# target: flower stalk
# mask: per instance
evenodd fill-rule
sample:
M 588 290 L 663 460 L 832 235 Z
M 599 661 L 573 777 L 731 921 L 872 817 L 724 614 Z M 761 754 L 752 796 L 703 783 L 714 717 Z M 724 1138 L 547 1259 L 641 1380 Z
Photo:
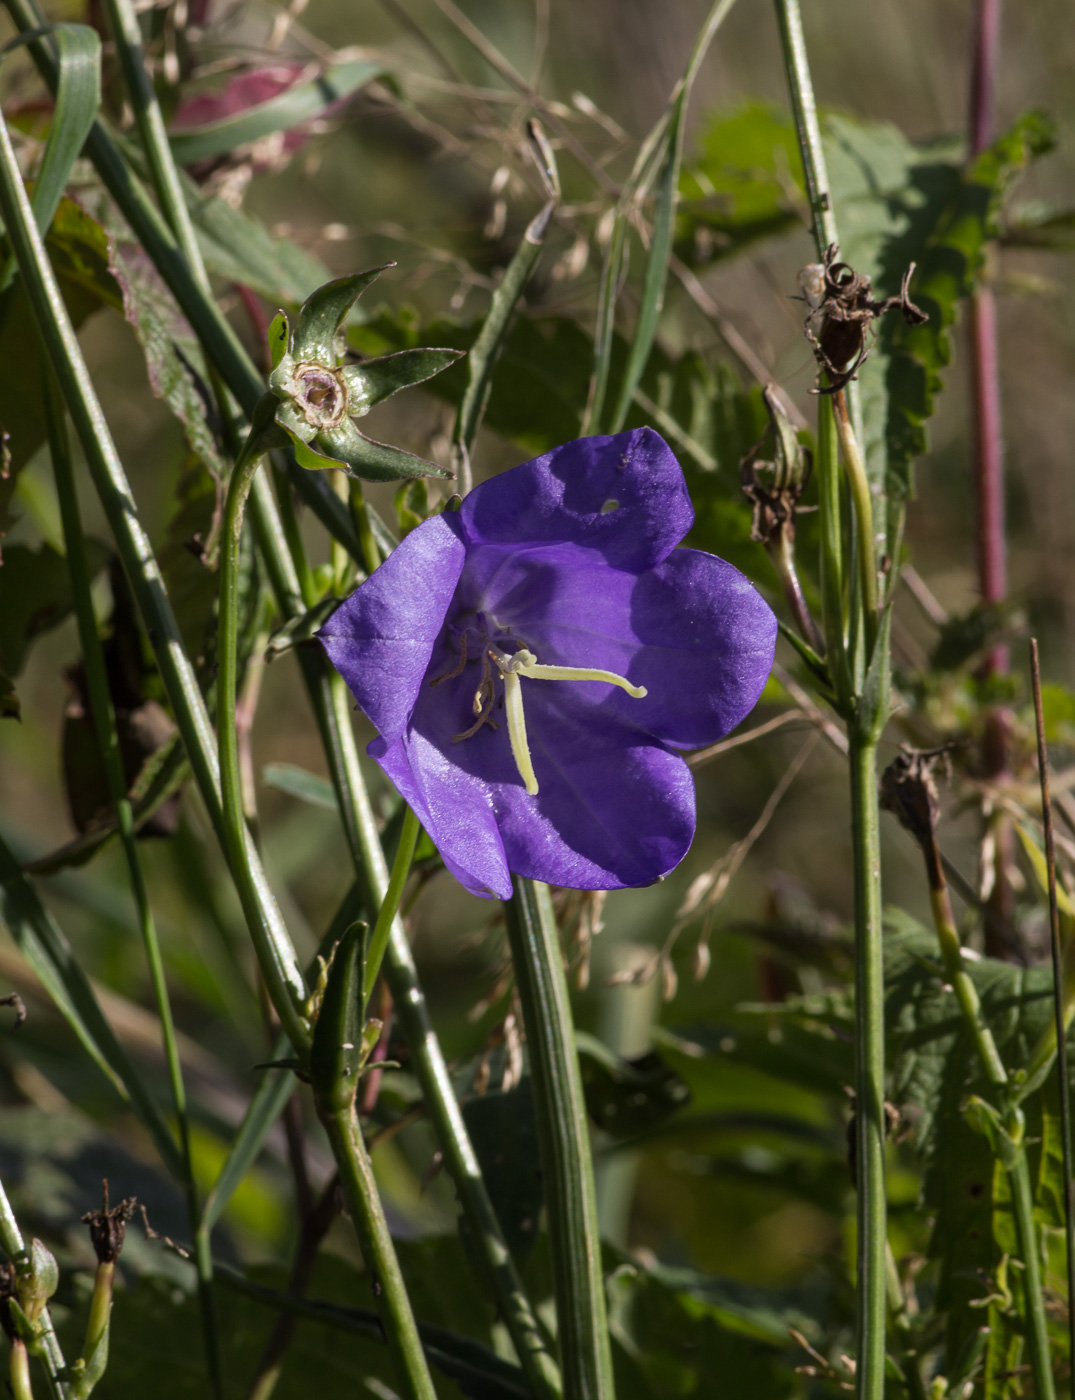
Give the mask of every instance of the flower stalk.
M 548 887 L 544 883 L 515 876 L 513 899 L 504 906 L 516 982 L 526 1030 L 538 1130 L 539 1149 L 546 1195 L 565 1400 L 612 1400 L 614 1388 L 591 1148 L 562 951 Z

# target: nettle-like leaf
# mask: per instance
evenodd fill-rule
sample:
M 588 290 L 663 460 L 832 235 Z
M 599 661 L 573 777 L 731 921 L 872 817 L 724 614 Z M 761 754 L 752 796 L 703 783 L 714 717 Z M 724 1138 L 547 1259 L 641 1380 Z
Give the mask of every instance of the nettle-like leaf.
M 754 101 L 733 111 L 710 114 L 700 136 L 696 155 L 684 161 L 679 184 L 680 203 L 677 214 L 676 250 L 687 262 L 700 264 L 735 255 L 758 239 L 787 232 L 802 225 L 802 173 L 794 126 L 786 110 Z
M 1053 129 L 1039 113 L 1029 113 L 966 168 L 962 144 L 950 139 L 915 146 L 889 123 L 862 122 L 833 114 L 825 123 L 826 154 L 834 203 L 839 213 L 842 258 L 871 278 L 877 295 L 898 292 L 903 274 L 913 261 L 917 266 L 910 290 L 913 299 L 930 317 L 924 325 L 910 326 L 896 314 L 882 319 L 875 352 L 860 373 L 867 467 L 875 490 L 886 492 L 897 509 L 912 492 L 912 462 L 927 449 L 926 425 L 943 384 L 941 373 L 952 357 L 950 332 L 960 304 L 975 288 L 986 244 L 996 234 L 1002 202 L 1010 186 L 1029 161 L 1050 148 Z

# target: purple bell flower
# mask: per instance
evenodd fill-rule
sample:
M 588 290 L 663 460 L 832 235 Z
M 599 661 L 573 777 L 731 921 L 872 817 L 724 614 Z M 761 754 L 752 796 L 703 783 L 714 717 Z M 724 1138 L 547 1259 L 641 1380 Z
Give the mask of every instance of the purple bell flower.
M 368 749 L 416 813 L 456 878 L 474 894 L 510 898 L 511 872 L 575 888 L 606 889 L 647 885 L 669 873 L 687 853 L 696 827 L 693 779 L 680 753 L 720 740 L 753 709 L 772 667 L 777 624 L 770 607 L 745 577 L 718 557 L 677 546 L 694 521 L 682 470 L 661 437 L 648 428 L 574 441 L 477 486 L 458 509 L 427 520 L 342 604 L 317 635 L 379 734 Z

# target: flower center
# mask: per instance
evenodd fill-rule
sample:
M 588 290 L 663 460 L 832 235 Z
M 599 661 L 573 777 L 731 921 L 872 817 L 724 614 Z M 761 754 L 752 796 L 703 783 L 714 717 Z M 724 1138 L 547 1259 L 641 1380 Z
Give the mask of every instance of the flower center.
M 297 366 L 294 372 L 293 383 L 294 401 L 311 426 L 323 430 L 338 426 L 347 412 L 348 402 L 347 388 L 339 374 L 334 370 L 319 364 L 310 363 Z
M 618 686 L 634 698 L 644 698 L 648 693 L 645 687 L 635 685 L 619 674 L 604 669 L 541 664 L 533 652 L 525 645 L 510 653 L 488 637 L 482 635 L 481 678 L 471 706 L 476 720 L 468 729 L 454 736 L 453 742 L 462 742 L 472 737 L 487 723 L 495 729 L 499 728 L 492 713 L 497 701 L 496 678 L 502 681 L 509 740 L 515 764 L 528 794 L 534 797 L 539 790 L 528 742 L 523 703 L 523 679 L 554 681 L 595 681 Z M 467 663 L 467 639 L 472 627 L 461 631 L 459 662 L 455 668 L 431 681 L 433 686 L 461 674 Z

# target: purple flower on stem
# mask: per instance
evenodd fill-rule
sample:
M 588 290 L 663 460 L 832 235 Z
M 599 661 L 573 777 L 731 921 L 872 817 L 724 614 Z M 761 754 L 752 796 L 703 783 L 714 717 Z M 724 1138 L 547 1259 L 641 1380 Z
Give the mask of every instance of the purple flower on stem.
M 382 566 L 341 605 L 318 635 L 379 735 L 368 748 L 423 823 L 453 874 L 476 895 L 511 896 L 510 872 L 574 888 L 605 889 L 650 884 L 676 867 L 690 846 L 696 824 L 693 779 L 680 753 L 721 739 L 753 709 L 772 667 L 776 630 L 774 613 L 743 574 L 713 555 L 676 547 L 694 520 L 681 468 L 665 442 L 650 429 L 574 441 L 477 486 L 455 512 L 432 517 L 408 535 Z

